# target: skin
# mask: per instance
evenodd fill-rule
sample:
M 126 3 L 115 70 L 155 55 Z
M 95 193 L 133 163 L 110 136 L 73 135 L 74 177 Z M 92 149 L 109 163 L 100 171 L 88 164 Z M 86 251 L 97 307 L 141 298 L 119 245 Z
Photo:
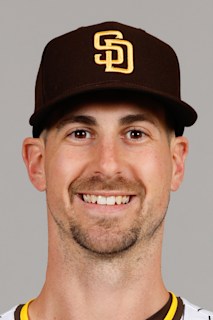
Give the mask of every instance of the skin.
M 31 320 L 41 319 L 88 319 L 146 319 L 162 308 L 168 300 L 169 296 L 162 279 L 161 270 L 161 257 L 164 220 L 169 201 L 170 192 L 177 190 L 183 178 L 185 158 L 188 150 L 188 143 L 185 137 L 176 137 L 166 124 L 163 111 L 149 106 L 148 102 L 144 101 L 142 106 L 132 102 L 85 103 L 72 110 L 63 120 L 43 134 L 38 139 L 26 138 L 23 144 L 23 156 L 31 182 L 40 191 L 45 191 L 47 196 L 49 247 L 46 281 L 40 294 L 29 306 L 29 316 Z M 107 206 L 83 202 L 82 194 L 109 196 L 127 195 L 131 198 L 128 204 Z

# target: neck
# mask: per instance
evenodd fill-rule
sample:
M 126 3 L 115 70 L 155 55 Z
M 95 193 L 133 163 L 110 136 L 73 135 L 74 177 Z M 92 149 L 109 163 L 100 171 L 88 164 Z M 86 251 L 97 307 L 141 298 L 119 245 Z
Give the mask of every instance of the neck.
M 71 247 L 65 246 L 62 251 L 59 237 L 57 245 L 56 240 L 56 234 L 52 235 L 54 239 L 54 246 L 50 247 L 46 281 L 41 293 L 30 306 L 29 311 L 31 320 L 44 319 L 69 319 L 73 320 L 77 319 L 86 320 L 100 318 L 104 320 L 115 318 L 119 320 L 127 319 L 138 320 L 146 319 L 162 308 L 169 298 L 169 295 L 163 284 L 161 273 L 161 252 L 162 230 L 159 230 L 157 235 L 145 246 L 141 248 L 140 244 L 120 254 L 113 257 L 105 257 L 95 255 L 76 245 Z

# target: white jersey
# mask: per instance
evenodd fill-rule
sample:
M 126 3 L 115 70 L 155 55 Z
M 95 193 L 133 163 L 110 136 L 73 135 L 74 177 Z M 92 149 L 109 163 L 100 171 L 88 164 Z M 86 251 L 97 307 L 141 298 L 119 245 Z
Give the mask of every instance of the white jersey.
M 1 315 L 0 316 L 0 320 L 15 320 L 14 315 L 15 309 L 16 311 L 17 306 L 15 307 L 12 308 L 12 309 L 5 313 Z
M 185 299 L 181 298 L 183 302 L 184 306 L 184 312 L 181 318 L 181 320 L 213 320 L 213 312 L 208 311 L 204 309 L 198 307 L 192 304 Z M 14 307 L 9 311 L 5 313 L 0 316 L 0 320 L 15 320 L 14 315 L 14 313 L 17 307 Z
M 181 319 L 182 320 L 213 320 L 213 312 L 208 311 L 204 309 L 198 307 L 192 304 L 185 299 L 182 298 L 184 306 L 184 313 Z

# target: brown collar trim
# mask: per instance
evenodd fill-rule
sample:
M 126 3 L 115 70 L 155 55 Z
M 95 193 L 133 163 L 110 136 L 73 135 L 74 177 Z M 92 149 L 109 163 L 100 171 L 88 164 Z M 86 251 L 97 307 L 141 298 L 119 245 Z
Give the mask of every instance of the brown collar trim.
M 21 310 L 24 305 L 24 304 L 20 305 L 16 308 L 14 315 L 15 320 L 20 320 L 20 314 Z

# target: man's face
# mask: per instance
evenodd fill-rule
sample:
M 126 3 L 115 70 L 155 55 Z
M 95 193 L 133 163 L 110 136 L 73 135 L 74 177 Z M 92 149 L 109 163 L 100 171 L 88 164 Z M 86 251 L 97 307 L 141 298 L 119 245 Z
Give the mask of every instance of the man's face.
M 168 204 L 170 191 L 177 189 L 183 176 L 176 178 L 184 159 L 183 145 L 186 149 L 186 142 L 183 137 L 176 138 L 167 128 L 163 111 L 142 107 L 135 103 L 91 103 L 82 105 L 68 114 L 58 125 L 49 131 L 43 153 L 46 190 L 49 214 L 57 224 L 63 239 L 92 252 L 104 255 L 119 253 L 138 245 L 145 245 L 161 230 Z

